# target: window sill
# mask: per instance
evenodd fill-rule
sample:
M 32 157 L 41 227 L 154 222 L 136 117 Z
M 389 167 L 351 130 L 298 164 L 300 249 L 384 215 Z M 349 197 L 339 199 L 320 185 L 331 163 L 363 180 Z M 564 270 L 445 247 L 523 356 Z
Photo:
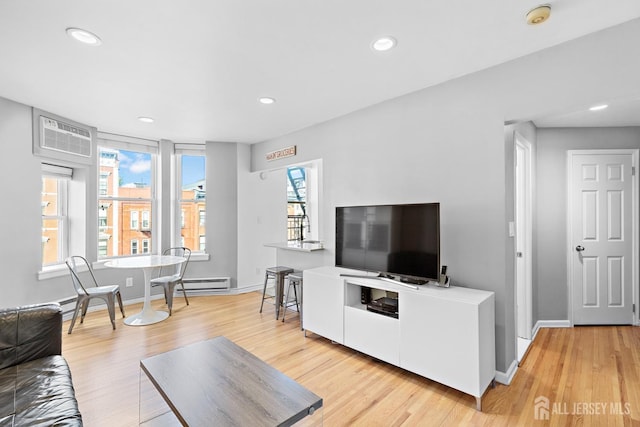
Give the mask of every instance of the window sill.
M 49 266 L 44 268 L 37 273 L 38 280 L 45 280 L 53 278 L 65 276 L 69 274 L 66 264 L 57 264 L 59 265 Z

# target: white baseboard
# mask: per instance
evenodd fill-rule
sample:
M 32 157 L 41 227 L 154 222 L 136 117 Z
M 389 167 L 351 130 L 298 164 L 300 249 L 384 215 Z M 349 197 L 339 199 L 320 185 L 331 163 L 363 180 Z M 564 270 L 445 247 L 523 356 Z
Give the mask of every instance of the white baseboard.
M 87 312 L 92 312 L 100 310 L 104 310 L 107 308 L 106 303 L 99 303 L 97 304 L 92 304 L 88 307 Z M 123 306 L 126 307 L 126 306 L 138 303 L 144 303 L 144 297 L 137 298 L 128 300 L 123 300 Z M 69 320 L 72 318 L 75 307 L 75 301 L 70 307 L 70 311 L 63 311 L 63 320 Z M 162 299 L 165 297 L 161 294 L 157 294 L 155 295 L 151 295 L 151 300 Z M 116 315 L 118 314 L 119 310 L 117 303 L 115 301 L 116 309 Z M 97 298 L 93 301 L 98 300 Z
M 495 378 L 496 382 L 506 385 L 509 385 L 513 379 L 518 368 L 518 364 L 516 360 L 513 360 L 506 373 L 500 371 L 496 371 L 496 375 Z
M 263 284 L 257 284 L 239 288 L 235 288 L 214 290 L 214 289 L 198 291 L 198 295 L 235 295 L 257 291 L 261 291 L 263 287 Z M 63 320 L 69 320 L 72 318 L 75 307 L 75 301 L 73 296 L 60 301 L 61 305 L 69 304 L 67 309 L 63 312 Z M 91 312 L 106 309 L 106 304 L 102 303 L 89 305 L 87 312 Z M 144 297 L 140 297 L 138 298 L 123 300 L 123 305 L 125 306 L 144 302 Z M 155 300 L 164 298 L 162 294 L 151 295 L 151 300 Z M 117 302 L 116 304 L 116 314 L 118 311 Z M 177 296 L 181 296 L 180 292 Z M 191 295 L 194 294 L 187 292 Z
M 535 323 L 533 334 L 533 340 L 538 332 L 540 328 L 568 328 L 572 326 L 569 320 L 540 320 Z
M 568 328 L 572 326 L 569 320 L 541 320 L 536 322 L 532 332 L 532 342 L 537 335 L 538 331 L 542 328 Z M 496 371 L 496 382 L 498 382 L 505 385 L 509 385 L 513 379 L 518 368 L 518 364 L 517 360 L 513 360 L 506 373 L 498 371 Z
M 238 288 L 233 288 L 229 289 L 229 294 L 240 294 L 252 292 L 257 291 L 262 291 L 264 284 L 261 283 L 259 284 L 245 286 Z

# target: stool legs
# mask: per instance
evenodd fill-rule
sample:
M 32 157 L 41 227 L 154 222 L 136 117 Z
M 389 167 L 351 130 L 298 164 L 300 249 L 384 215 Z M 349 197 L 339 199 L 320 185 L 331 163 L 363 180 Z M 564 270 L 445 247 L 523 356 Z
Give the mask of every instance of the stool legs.
M 268 279 L 269 279 L 269 274 L 267 273 L 265 273 L 265 277 L 263 289 L 262 299 L 260 309 L 260 311 L 258 312 L 262 313 L 266 292 Z
M 265 269 L 265 279 L 263 288 L 263 292 L 260 310 L 260 313 L 262 313 L 265 298 L 272 298 L 272 296 L 267 296 L 266 292 L 267 288 L 267 283 L 270 278 L 273 278 L 275 282 L 275 315 L 276 321 L 279 317 L 280 310 L 284 294 L 284 280 L 286 275 L 293 272 L 293 269 L 289 268 L 289 267 L 278 266 Z
M 288 279 L 288 285 L 283 307 L 283 317 L 282 322 L 286 321 L 285 320 L 286 310 L 289 305 L 289 296 L 292 285 L 293 287 L 295 304 L 297 310 L 300 315 L 300 319 L 302 323 L 302 316 L 296 288 L 299 282 L 294 280 Z

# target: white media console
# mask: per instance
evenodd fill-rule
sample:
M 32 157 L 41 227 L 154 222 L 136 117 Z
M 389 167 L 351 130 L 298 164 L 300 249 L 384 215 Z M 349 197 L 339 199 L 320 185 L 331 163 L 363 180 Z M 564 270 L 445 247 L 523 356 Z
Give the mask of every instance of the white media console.
M 349 277 L 340 275 L 362 275 L 362 272 L 335 267 L 324 267 L 304 270 L 303 321 L 305 331 L 309 331 L 399 367 L 476 397 L 477 410 L 481 410 L 481 397 L 495 378 L 495 299 L 493 292 L 457 287 L 441 288 L 433 285 L 407 286 L 376 278 L 373 274 L 369 277 Z M 376 293 L 392 292 L 398 297 L 398 319 L 367 310 L 366 304 L 361 304 L 361 291 L 364 286 Z

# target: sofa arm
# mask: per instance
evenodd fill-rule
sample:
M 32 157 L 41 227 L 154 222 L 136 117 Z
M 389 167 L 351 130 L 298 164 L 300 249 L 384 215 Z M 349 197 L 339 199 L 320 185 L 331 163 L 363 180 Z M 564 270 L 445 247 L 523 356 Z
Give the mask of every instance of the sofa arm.
M 61 354 L 62 332 L 62 311 L 60 305 L 56 303 L 47 303 L 0 310 L 0 369 L 19 364 L 28 361 L 48 356 Z

